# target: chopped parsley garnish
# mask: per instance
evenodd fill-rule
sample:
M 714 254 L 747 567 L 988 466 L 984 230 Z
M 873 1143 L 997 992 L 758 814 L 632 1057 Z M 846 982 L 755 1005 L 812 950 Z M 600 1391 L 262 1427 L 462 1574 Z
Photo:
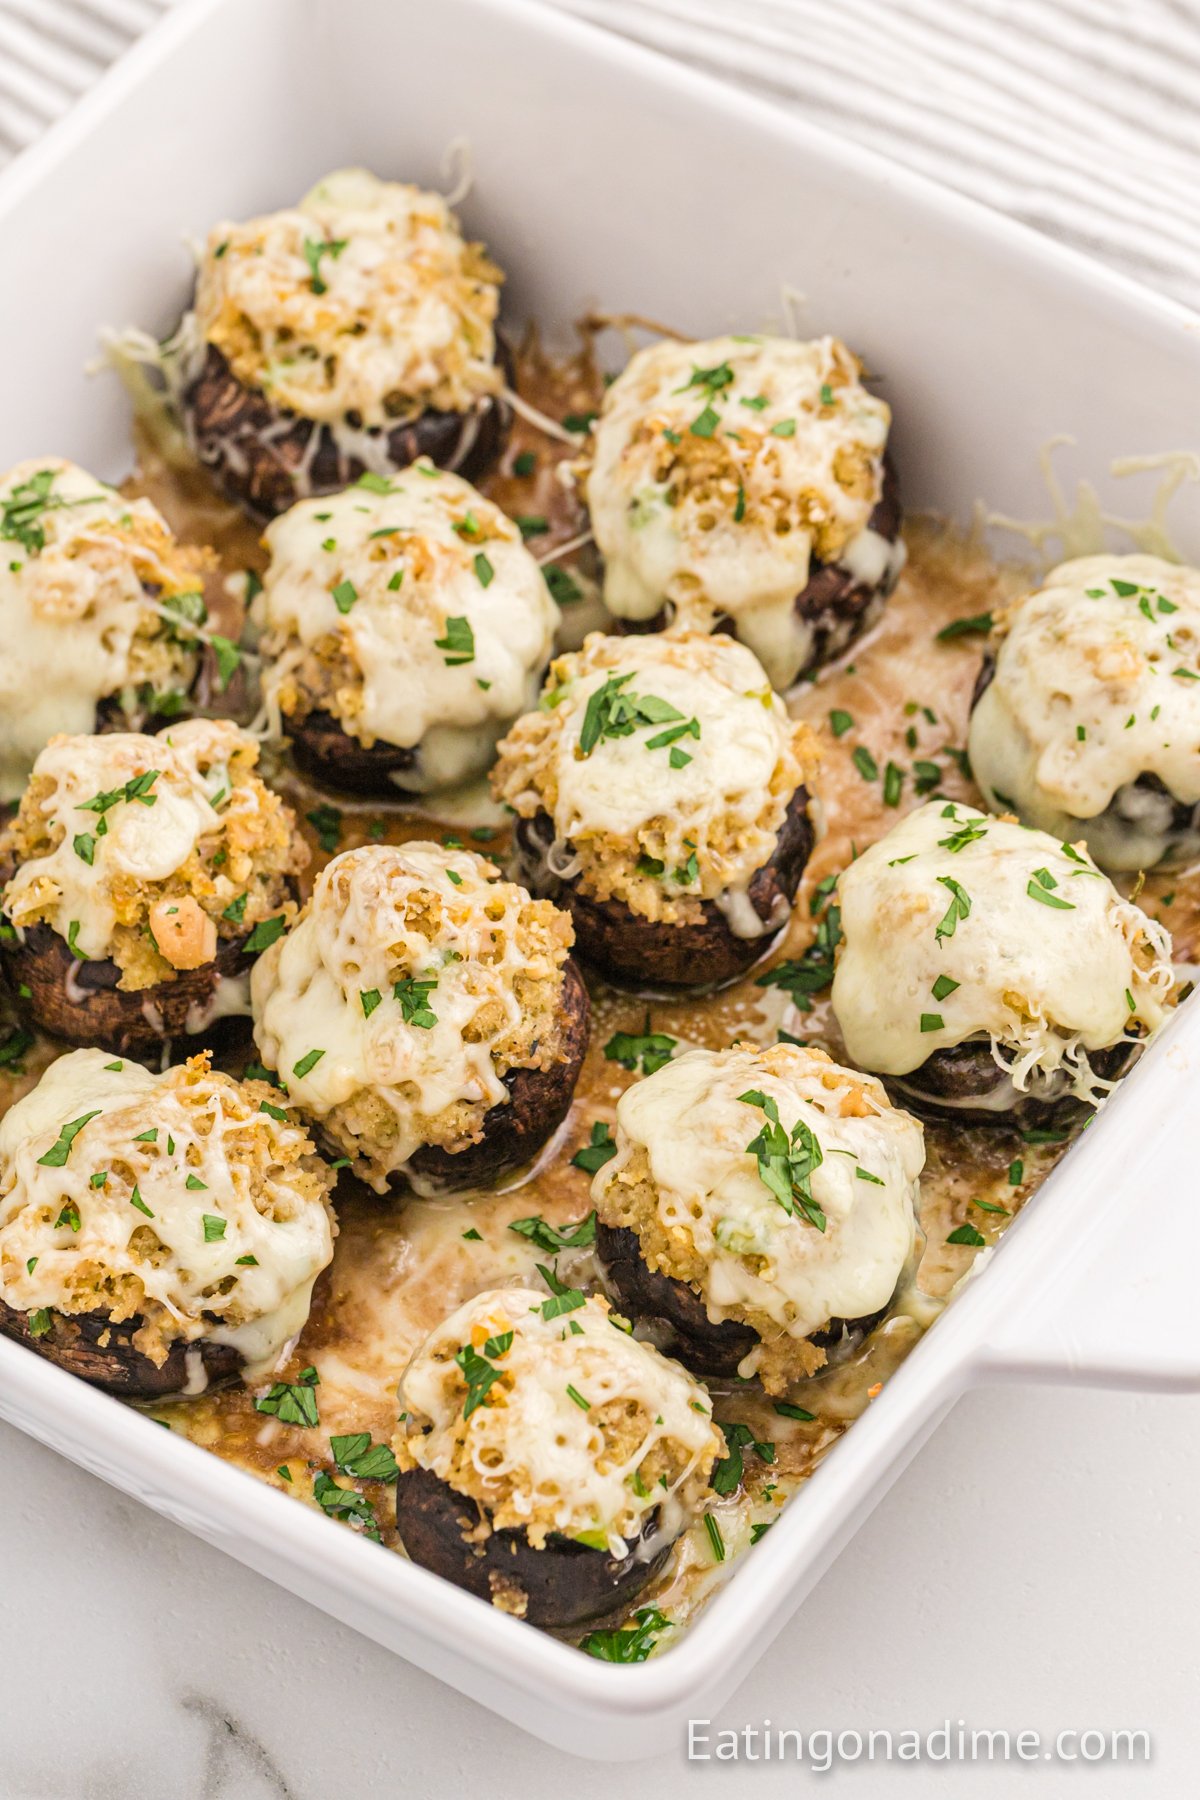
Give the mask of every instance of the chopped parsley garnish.
M 823 1160 L 823 1153 L 815 1135 L 803 1119 L 798 1119 L 789 1137 L 782 1125 L 774 1098 L 757 1090 L 750 1090 L 738 1097 L 741 1102 L 762 1109 L 767 1122 L 746 1148 L 746 1153 L 756 1158 L 759 1177 L 788 1216 L 801 1215 L 820 1232 L 826 1231 L 826 1217 L 814 1198 L 811 1185 L 812 1175 Z
M 533 537 L 544 535 L 549 531 L 549 523 L 546 517 L 541 515 L 516 514 L 514 518 L 523 539 L 527 540 Z
M 214 632 L 209 639 L 216 660 L 220 692 L 226 692 L 232 677 L 242 662 L 242 653 L 238 645 L 226 636 Z
M 959 618 L 951 622 L 937 632 L 936 639 L 940 642 L 949 641 L 961 636 L 985 634 L 991 631 L 993 624 L 993 615 L 990 611 L 971 616 Z
M 561 1283 L 554 1272 L 542 1264 L 536 1264 L 537 1270 L 550 1289 L 551 1298 L 542 1304 L 541 1311 L 543 1318 L 548 1321 L 576 1310 L 585 1304 L 585 1296 L 581 1290 Z
M 775 1459 L 775 1446 L 771 1441 L 757 1441 L 748 1426 L 741 1422 L 731 1423 L 717 1421 L 726 1441 L 726 1455 L 716 1463 L 710 1480 L 713 1490 L 724 1498 L 736 1492 L 742 1483 L 744 1474 L 744 1450 L 749 1447 L 764 1463 L 771 1464 Z
M 777 987 L 788 993 L 799 1011 L 811 1010 L 810 996 L 820 992 L 829 986 L 833 979 L 835 950 L 841 938 L 840 907 L 830 904 L 818 925 L 814 941 L 800 958 L 785 961 L 755 979 L 757 987 Z
M 644 1031 L 641 1035 L 619 1031 L 604 1045 L 603 1054 L 607 1060 L 614 1061 L 631 1073 L 640 1067 L 643 1075 L 651 1075 L 671 1060 L 677 1040 L 665 1034 L 650 1032 L 650 1016 L 647 1012 Z
M 89 833 L 82 833 L 73 836 L 73 848 L 75 853 L 86 865 L 90 866 L 94 865 L 95 837 Z
M 186 1178 L 185 1184 L 185 1188 L 190 1191 L 207 1191 L 207 1184 L 193 1173 L 189 1173 Z
M 799 1422 L 815 1422 L 817 1416 L 801 1407 L 787 1402 L 774 1402 L 773 1409 L 777 1415 Z
M 331 589 L 331 596 L 339 613 L 343 615 L 347 615 L 358 599 L 357 589 L 351 581 L 343 579 Z
M 222 1240 L 225 1236 L 227 1225 L 227 1221 L 223 1216 L 204 1213 L 202 1219 L 204 1241 L 208 1243 Z
M 33 1034 L 24 1028 L 18 1027 L 12 1031 L 0 1046 L 0 1068 L 11 1068 L 15 1070 L 20 1059 L 35 1042 Z
M 1074 903 L 1065 900 L 1052 891 L 1057 888 L 1058 882 L 1046 868 L 1039 868 L 1033 872 L 1033 876 L 1027 885 L 1026 893 L 1030 897 L 1047 906 L 1062 910 L 1075 910 Z
M 932 991 L 934 998 L 940 1002 L 945 999 L 952 993 L 957 990 L 961 984 L 944 974 L 940 974 L 932 985 Z
M 438 987 L 437 976 L 419 980 L 409 976 L 393 983 L 393 997 L 400 1003 L 403 1022 L 421 1029 L 429 1029 L 437 1024 L 437 1016 L 428 1003 L 430 994 Z
M 364 1017 L 368 1019 L 380 1004 L 382 997 L 378 989 L 360 990 L 360 1001 Z
M 935 930 L 935 936 L 938 941 L 954 937 L 959 922 L 965 920 L 971 913 L 971 901 L 966 892 L 957 881 L 947 876 L 938 876 L 937 881 L 949 890 L 952 896 L 950 904 Z
M 794 418 L 788 418 L 780 421 L 770 428 L 770 435 L 781 438 L 790 438 L 795 436 L 796 428 L 796 422 Z
M 243 892 L 234 899 L 223 911 L 221 916 L 225 919 L 238 924 L 243 922 L 248 896 L 247 892 Z
M 530 451 L 522 451 L 514 458 L 512 467 L 515 475 L 525 479 L 535 473 L 537 460 L 536 454 Z
M 986 835 L 986 821 L 966 820 L 947 837 L 938 841 L 939 846 L 955 854 L 960 852 L 971 844 L 980 840 Z M 953 818 L 957 815 L 948 806 L 943 815 Z
M 704 1523 L 714 1562 L 720 1563 L 725 1560 L 726 1549 L 718 1522 L 711 1513 L 704 1513 Z
M 135 1183 L 130 1196 L 130 1204 L 137 1210 L 147 1217 L 153 1219 L 155 1215 L 142 1198 L 139 1185 Z
M 277 1382 L 272 1385 L 266 1395 L 254 1399 L 254 1410 L 274 1416 L 284 1423 L 313 1428 L 319 1425 L 318 1403 L 314 1390 L 319 1383 L 319 1377 L 315 1368 L 311 1366 L 302 1371 L 294 1383 Z
M 489 1397 L 490 1389 L 500 1377 L 500 1372 L 489 1359 L 501 1357 L 511 1345 L 514 1334 L 510 1331 L 487 1339 L 481 1352 L 470 1345 L 462 1346 L 454 1359 L 462 1373 L 467 1386 L 467 1394 L 462 1413 L 464 1421 L 481 1405 L 492 1405 Z
M 316 832 L 321 849 L 329 855 L 337 851 L 344 817 L 339 809 L 327 803 L 322 803 L 308 811 L 305 815 L 307 822 L 311 824 Z
M 921 1013 L 920 1018 L 920 1033 L 926 1033 L 938 1031 L 944 1028 L 944 1021 L 942 1015 L 937 1013 Z
M 0 505 L 0 538 L 20 543 L 27 555 L 36 555 L 44 548 L 45 538 L 43 519 L 47 512 L 93 503 L 104 497 L 99 494 L 72 501 L 66 500 L 52 491 L 58 471 L 50 468 L 38 471 L 27 480 L 16 485 Z
M 552 597 L 560 607 L 577 603 L 583 599 L 583 588 L 566 569 L 554 564 L 546 564 L 541 570 Z
M 73 1201 L 67 1201 L 63 1206 L 55 1222 L 55 1228 L 67 1228 L 77 1233 L 81 1227 L 81 1221 L 77 1206 Z
M 286 928 L 286 920 L 283 914 L 258 922 L 245 941 L 243 948 L 248 953 L 259 953 L 267 948 L 283 935 Z
M 90 1120 L 98 1115 L 101 1109 L 93 1109 L 75 1120 L 62 1126 L 57 1140 L 42 1156 L 37 1159 L 39 1166 L 61 1167 L 66 1164 L 74 1140 Z
M 481 586 L 485 589 L 490 585 L 494 577 L 494 568 L 487 556 L 482 552 L 478 552 L 473 559 L 473 567 L 475 575 Z
M 369 1432 L 330 1436 L 330 1445 L 335 1465 L 341 1472 L 360 1479 L 390 1481 L 397 1479 L 399 1471 L 393 1452 L 386 1444 L 373 1444 Z
M 320 273 L 320 263 L 327 256 L 335 260 L 339 257 L 346 247 L 348 239 L 319 240 L 306 238 L 303 242 L 303 255 L 309 270 L 311 291 L 318 296 L 327 292 L 327 285 Z
M 589 1143 L 578 1151 L 570 1160 L 571 1166 L 576 1167 L 589 1174 L 594 1174 L 616 1154 L 617 1148 L 607 1122 L 595 1121 L 592 1126 Z
M 526 1238 L 539 1249 L 554 1255 L 564 1249 L 587 1248 L 595 1242 L 597 1214 L 594 1208 L 585 1218 L 573 1224 L 559 1228 L 552 1225 L 538 1214 L 510 1222 L 508 1229 Z
M 899 805 L 903 787 L 904 775 L 900 767 L 890 760 L 886 766 L 883 789 L 883 801 L 886 806 L 895 807 Z
M 972 1225 L 968 1223 L 957 1228 L 949 1234 L 945 1242 L 949 1244 L 978 1248 L 986 1245 L 986 1238 Z
M 455 616 L 446 618 L 445 635 L 434 640 L 435 646 L 444 652 L 443 659 L 447 667 L 456 667 L 473 661 L 475 656 L 475 643 L 472 626 L 466 616 Z
M 582 757 L 587 758 L 603 739 L 630 736 L 638 727 L 683 722 L 683 715 L 669 703 L 654 695 L 639 696 L 626 690 L 633 673 L 611 675 L 589 696 L 580 733 L 579 750 Z M 692 735 L 699 737 L 699 724 L 692 720 L 696 727 Z
M 52 1318 L 50 1310 L 46 1308 L 40 1308 L 28 1314 L 28 1329 L 30 1337 L 37 1338 L 45 1335 L 51 1330 Z
M 321 1048 L 314 1048 L 297 1061 L 293 1069 L 293 1075 L 299 1078 L 305 1077 L 319 1062 L 325 1056 L 325 1050 Z
M 579 1648 L 597 1659 L 618 1664 L 639 1664 L 647 1659 L 655 1645 L 658 1633 L 670 1627 L 671 1621 L 661 1612 L 650 1605 L 638 1609 L 634 1614 L 635 1625 L 619 1629 L 591 1631 L 580 1640 Z
M 361 1525 L 364 1536 L 375 1542 L 381 1542 L 381 1535 L 373 1504 L 357 1490 L 342 1488 L 326 1471 L 320 1471 L 313 1480 L 313 1496 L 329 1516 Z
M 572 1384 L 567 1384 L 566 1391 L 568 1396 L 576 1406 L 585 1411 L 591 1410 L 591 1404 Z
M 277 1122 L 284 1123 L 289 1122 L 289 1116 L 285 1110 L 266 1101 L 261 1101 L 258 1110 L 270 1117 Z
M 878 778 L 878 766 L 875 758 L 869 749 L 864 745 L 857 745 L 852 754 L 852 760 L 861 777 L 866 781 L 873 782 Z

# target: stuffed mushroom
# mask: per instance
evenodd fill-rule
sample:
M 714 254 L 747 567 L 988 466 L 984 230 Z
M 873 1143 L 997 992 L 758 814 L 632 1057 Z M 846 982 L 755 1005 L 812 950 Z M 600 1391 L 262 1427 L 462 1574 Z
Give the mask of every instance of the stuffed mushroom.
M 743 1044 L 724 1051 L 688 1051 L 625 1091 L 617 1106 L 616 1152 L 595 1175 L 592 1192 L 598 1215 L 597 1249 L 615 1305 L 694 1371 L 711 1377 L 757 1376 L 768 1393 L 778 1395 L 825 1364 L 831 1345 L 869 1329 L 884 1313 L 913 1254 L 919 1177 L 925 1160 L 921 1125 L 891 1104 L 878 1080 L 839 1067 L 822 1050 L 781 1044 L 765 1049 Z
M 504 1610 L 543 1626 L 570 1628 L 626 1607 L 663 1566 L 677 1537 L 703 1509 L 714 1464 L 725 1452 L 707 1394 L 684 1370 L 619 1326 L 604 1300 L 576 1292 L 553 1298 L 521 1286 L 481 1292 L 443 1322 L 417 1350 L 400 1383 L 401 1426 L 397 1438 L 397 1527 L 409 1557 Z
M 890 408 L 863 386 L 858 360 L 834 337 L 804 342 L 768 337 L 726 337 L 699 343 L 662 342 L 639 352 L 606 392 L 583 465 L 583 482 L 593 533 L 604 562 L 604 602 L 632 630 L 729 628 L 755 652 L 778 690 L 833 657 L 876 618 L 904 563 L 898 490 L 887 454 Z
M 290 931 L 257 961 L 250 980 L 255 1036 L 263 1062 L 278 1073 L 294 1103 L 316 1122 L 323 1139 L 377 1192 L 404 1181 L 421 1191 L 484 1186 L 532 1159 L 566 1116 L 587 1043 L 589 1011 L 586 989 L 570 955 L 570 919 L 512 883 L 496 880 L 496 867 L 472 853 L 414 841 L 402 846 L 365 846 L 333 858 L 317 878 L 311 899 Z
M 988 803 L 1060 838 L 1082 838 L 1097 863 L 1108 870 L 1131 871 L 1192 861 L 1200 854 L 1200 571 L 1145 555 L 1101 555 L 1075 559 L 1053 570 L 1038 589 L 1014 601 L 999 615 L 973 704 L 968 744 L 972 767 Z
M 72 1043 L 98 1044 L 126 1055 L 158 1052 L 166 1040 L 212 1032 L 221 1022 L 249 1016 L 248 972 L 254 953 L 279 933 L 295 908 L 297 878 L 310 856 L 290 810 L 255 774 L 259 743 L 230 721 L 196 719 L 168 727 L 155 736 L 129 733 L 53 738 L 40 755 L 16 815 L 0 837 L 0 865 L 6 875 L 0 948 L 9 979 L 37 1024 Z
M 240 1083 L 210 1069 L 207 1053 L 158 1075 L 96 1049 L 80 1049 L 59 1058 L 0 1122 L 0 1330 L 72 1373 L 112 1393 L 141 1401 L 186 1394 L 268 1372 L 306 1322 L 315 1280 L 332 1259 L 335 1226 L 329 1199 L 333 1178 L 301 1124 L 271 1102 L 279 1098 L 264 1082 Z
M 1082 847 L 960 804 L 936 801 L 911 814 L 853 862 L 839 880 L 842 934 L 831 1003 L 851 1061 L 882 1076 L 905 1105 L 965 1121 L 1040 1126 L 1071 1119 L 1100 1103 L 1165 1018 L 1172 982 L 1169 934 L 1116 891 Z
M 56 457 L 22 462 L 0 479 L 0 696 L 0 801 L 16 800 L 42 747 L 54 733 L 140 728 L 153 718 L 177 713 L 196 677 L 201 646 L 195 629 L 205 618 L 202 583 L 214 560 L 209 552 L 179 544 L 156 508 L 147 499 L 130 500 L 76 465 Z
M 423 461 L 387 481 L 377 477 L 322 501 L 304 501 L 267 527 L 269 565 L 253 611 L 263 633 L 264 695 L 302 770 L 328 786 L 373 793 L 422 792 L 463 780 L 486 769 L 502 731 L 533 701 L 551 653 L 558 612 L 538 565 L 524 547 L 517 526 L 466 482 Z
M 784 925 L 815 838 L 810 808 L 816 760 L 811 729 L 791 719 L 751 651 L 728 636 L 589 637 L 582 650 L 556 659 L 537 710 L 521 719 L 501 745 L 493 789 L 517 814 L 516 841 L 522 878 L 570 911 L 580 954 L 617 982 L 660 989 L 710 987 L 733 980 L 760 956 Z
M 472 476 L 485 472 L 501 454 L 512 421 L 494 326 L 502 277 L 479 244 L 464 240 L 457 219 L 440 196 L 407 184 L 383 181 L 360 168 L 328 175 L 291 209 L 212 228 L 200 257 L 193 307 L 164 353 L 166 373 L 193 448 L 224 492 L 258 516 L 273 516 L 304 496 L 340 490 L 366 470 L 385 475 L 426 454 L 438 465 Z

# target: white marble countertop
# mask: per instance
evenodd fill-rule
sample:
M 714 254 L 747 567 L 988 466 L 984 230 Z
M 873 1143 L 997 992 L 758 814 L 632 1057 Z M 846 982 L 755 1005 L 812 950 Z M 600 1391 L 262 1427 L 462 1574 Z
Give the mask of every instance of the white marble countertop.
M 950 1416 L 715 1723 L 929 1731 L 945 1721 L 1019 1730 L 1146 1728 L 1155 1742 L 1150 1766 L 952 1765 L 843 1767 L 838 1786 L 856 1794 L 1009 1795 L 1019 1782 L 1049 1796 L 1076 1782 L 1091 1800 L 1194 1794 L 1200 1747 L 1197 1677 L 1200 1605 L 1200 1401 L 1004 1388 L 970 1395 Z M 793 1765 L 686 1765 L 684 1750 L 625 1771 L 581 1763 L 544 1747 L 2 1425 L 0 1431 L 1 1800 L 309 1800 L 411 1792 L 441 1800 L 494 1791 L 579 1800 L 620 1791 L 795 1793 L 804 1777 Z M 1200 66 L 1200 9 L 1195 0 L 806 0 L 560 0 L 565 6 L 739 77 L 1076 241 L 1187 298 L 1198 294 L 1200 138 L 1185 99 Z M 28 141 L 105 59 L 148 22 L 164 0 L 0 0 L 0 149 Z M 875 85 L 848 106 L 841 62 L 855 44 L 869 46 Z M 1075 132 L 1103 179 L 1080 185 L 1069 121 L 1091 108 L 1092 127 Z

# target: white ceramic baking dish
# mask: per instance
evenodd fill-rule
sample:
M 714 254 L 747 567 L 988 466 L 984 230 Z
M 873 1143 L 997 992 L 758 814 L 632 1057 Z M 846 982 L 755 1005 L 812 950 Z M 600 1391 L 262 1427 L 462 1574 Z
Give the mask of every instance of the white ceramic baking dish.
M 1154 475 L 1114 482 L 1111 459 L 1196 446 L 1200 320 L 995 216 L 767 107 L 549 11 L 512 0 L 192 0 L 166 19 L 49 137 L 0 180 L 0 355 L 5 371 L 0 464 L 54 450 L 117 478 L 129 464 L 128 412 L 115 382 L 84 377 L 100 323 L 173 324 L 190 283 L 180 232 L 283 203 L 328 168 L 353 161 L 434 185 L 449 140 L 469 138 L 477 179 L 464 213 L 510 271 L 509 313 L 565 323 L 594 303 L 639 311 L 704 335 L 758 326 L 779 312 L 781 283 L 803 292 L 805 328 L 836 330 L 867 357 L 896 413 L 895 447 L 909 503 L 967 517 L 979 496 L 1006 514 L 1033 518 L 1048 511 L 1036 451 L 1056 433 L 1078 440 L 1066 462 L 1120 512 L 1148 512 Z M 1191 1113 L 1200 1066 L 1200 1002 L 1191 1003 L 1154 1047 L 972 1281 L 678 1646 L 640 1668 L 603 1665 L 525 1626 L 298 1505 L 0 1339 L 0 1412 L 43 1442 L 542 1737 L 582 1754 L 632 1758 L 676 1743 L 686 1715 L 712 1714 L 966 1386 L 988 1380 L 1055 1379 L 1161 1389 L 1200 1389 L 1200 1320 L 1193 1301 L 1200 1240 Z M 1179 551 L 1200 561 L 1200 511 L 1193 495 L 1173 519 Z

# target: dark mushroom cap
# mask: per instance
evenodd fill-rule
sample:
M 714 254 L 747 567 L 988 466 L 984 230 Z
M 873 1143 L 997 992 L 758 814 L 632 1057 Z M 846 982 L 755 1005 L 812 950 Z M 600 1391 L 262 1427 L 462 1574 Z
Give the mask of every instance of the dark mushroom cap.
M 216 1033 L 227 1038 L 245 1035 L 248 1019 L 234 1014 L 213 1021 L 211 1012 L 221 981 L 236 978 L 248 970 L 253 960 L 243 952 L 244 938 L 222 940 L 213 961 L 145 989 L 129 991 L 118 988 L 121 970 L 111 958 L 79 962 L 53 928 L 40 924 L 27 928 L 18 941 L 3 944 L 2 951 L 7 977 L 14 992 L 28 987 L 29 995 L 20 1002 L 37 1025 L 70 1044 L 99 1046 L 121 1055 L 144 1056 L 160 1051 L 164 1040 L 202 1034 L 209 1044 Z
M 229 1385 L 239 1379 L 244 1360 L 237 1348 L 205 1338 L 172 1340 L 165 1360 L 159 1365 L 134 1346 L 132 1339 L 144 1321 L 138 1315 L 115 1324 L 102 1312 L 75 1315 L 51 1311 L 49 1329 L 35 1335 L 30 1326 L 32 1315 L 12 1309 L 0 1300 L 0 1331 L 60 1368 L 107 1393 L 131 1401 L 157 1401 L 200 1390 L 197 1378 L 202 1369 L 204 1391 Z
M 242 384 L 219 349 L 209 343 L 199 372 L 183 391 L 181 403 L 193 449 L 223 492 L 257 518 L 270 519 L 303 498 L 338 491 L 356 481 L 368 468 L 359 456 L 340 448 L 330 427 L 273 404 L 261 389 Z M 473 480 L 485 474 L 501 457 L 511 429 L 512 409 L 501 396 L 483 395 L 470 410 L 460 413 L 430 409 L 389 429 L 373 429 L 361 434 L 378 442 L 384 462 L 394 471 L 426 455 L 437 466 Z M 512 384 L 511 356 L 498 340 L 497 359 Z
M 502 1077 L 510 1098 L 492 1107 L 483 1118 L 481 1139 L 456 1153 L 435 1145 L 425 1145 L 411 1158 L 411 1167 L 423 1182 L 448 1190 L 485 1187 L 531 1161 L 567 1116 L 588 1044 L 590 1024 L 590 1001 L 580 970 L 572 957 L 562 965 L 562 986 L 558 1017 L 561 1036 L 559 1057 L 549 1069 L 516 1068 Z
M 516 1610 L 531 1624 L 560 1629 L 586 1624 L 626 1609 L 664 1566 L 673 1545 L 669 1539 L 645 1555 L 643 1546 L 654 1537 L 658 1514 L 649 1515 L 641 1538 L 622 1559 L 552 1533 L 543 1548 L 534 1548 L 523 1530 L 499 1529 L 477 1539 L 482 1516 L 478 1503 L 457 1492 L 429 1470 L 415 1469 L 400 1473 L 396 1488 L 397 1527 L 407 1555 L 415 1562 L 485 1600 Z
M 740 1363 L 761 1341 L 757 1330 L 736 1320 L 711 1321 L 703 1299 L 690 1284 L 651 1269 L 643 1260 L 639 1238 L 633 1229 L 597 1223 L 596 1252 L 604 1271 L 605 1283 L 617 1309 L 630 1320 L 665 1331 L 664 1349 L 695 1373 L 712 1379 L 736 1376 Z M 875 1312 L 855 1319 L 831 1318 L 826 1326 L 810 1334 L 808 1341 L 818 1348 L 827 1348 L 848 1336 L 863 1337 L 886 1316 L 890 1302 Z
M 737 979 L 766 953 L 789 919 L 791 905 L 816 840 L 809 814 L 810 794 L 803 786 L 793 793 L 770 859 L 752 876 L 747 893 L 758 918 L 773 925 L 759 937 L 737 937 L 715 901 L 701 901 L 702 920 L 696 924 L 647 920 L 616 898 L 597 900 L 580 891 L 578 879 L 555 876 L 547 863 L 547 851 L 554 838 L 553 824 L 546 813 L 517 821 L 514 835 L 523 878 L 535 891 L 550 894 L 572 917 L 579 954 L 612 981 L 637 988 L 694 990 L 721 986 Z

